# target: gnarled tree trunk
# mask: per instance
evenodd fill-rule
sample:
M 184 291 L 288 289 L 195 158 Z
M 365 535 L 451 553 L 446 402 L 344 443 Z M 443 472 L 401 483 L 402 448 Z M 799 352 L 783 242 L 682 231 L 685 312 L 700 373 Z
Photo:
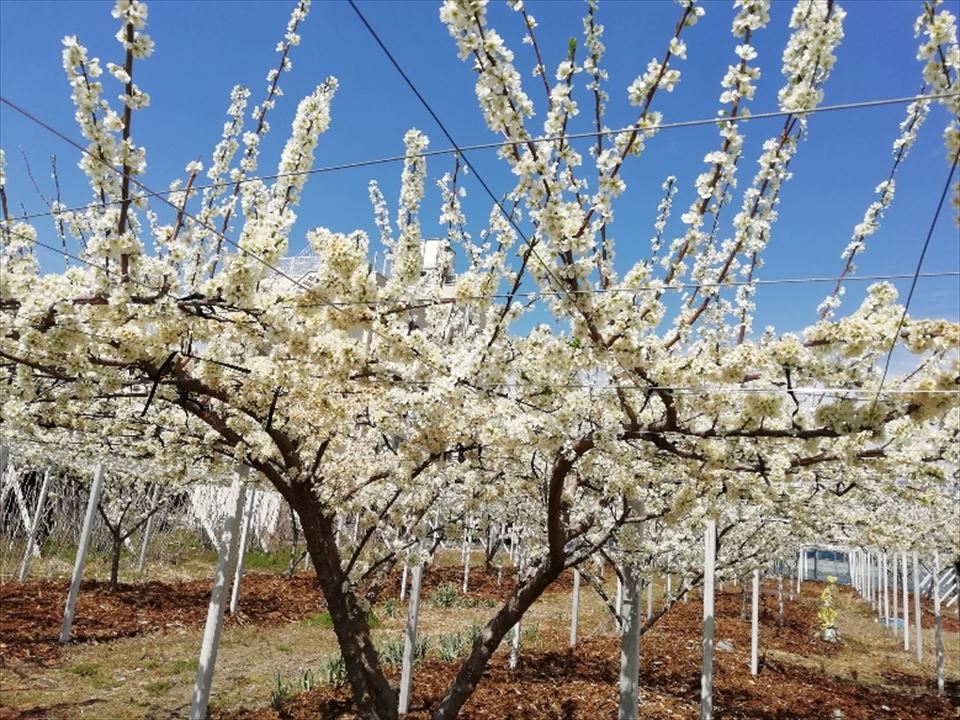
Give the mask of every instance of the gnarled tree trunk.
M 365 611 L 356 595 L 348 589 L 348 577 L 341 565 L 339 552 L 335 539 L 334 518 L 324 510 L 308 485 L 304 483 L 291 488 L 286 487 L 281 490 L 299 516 L 302 530 L 331 617 L 355 703 L 361 716 L 373 720 L 397 720 L 398 696 L 387 680 L 381 668 Z

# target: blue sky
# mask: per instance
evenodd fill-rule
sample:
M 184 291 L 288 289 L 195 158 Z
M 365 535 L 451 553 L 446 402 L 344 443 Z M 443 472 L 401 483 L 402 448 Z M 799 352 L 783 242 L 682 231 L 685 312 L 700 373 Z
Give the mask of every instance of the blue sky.
M 135 68 L 135 82 L 152 96 L 151 107 L 135 115 L 134 140 L 148 148 L 147 185 L 161 190 L 198 156 L 206 164 L 223 126 L 229 91 L 235 83 L 251 87 L 256 102 L 262 95 L 293 2 L 171 2 L 151 2 L 148 32 L 158 44 L 153 56 Z M 323 166 L 401 154 L 404 130 L 415 126 L 430 135 L 432 149 L 449 145 L 345 2 L 315 2 L 293 54 L 294 71 L 283 78 L 284 96 L 271 116 L 272 131 L 264 147 L 260 172 L 273 172 L 298 100 L 329 74 L 340 80 L 330 131 L 321 138 L 316 165 Z M 905 112 L 903 105 L 823 114 L 810 118 L 810 132 L 791 168 L 795 177 L 783 191 L 779 221 L 760 278 L 836 275 L 843 264 L 839 256 L 891 165 L 890 146 Z M 0 5 L 0 89 L 3 95 L 79 139 L 60 58 L 61 37 L 74 33 L 100 60 L 122 63 L 110 2 L 1 0 Z M 461 145 L 492 140 L 476 106 L 470 64 L 459 61 L 453 41 L 438 18 L 438 3 L 358 0 L 362 10 Z M 922 82 L 912 27 L 921 2 L 846 0 L 846 36 L 825 95 L 828 104 L 914 95 Z M 679 216 L 692 199 L 693 180 L 703 169 L 703 155 L 719 146 L 715 128 L 665 130 L 624 170 L 629 190 L 616 207 L 615 236 L 620 270 L 647 254 L 663 177 L 676 174 L 680 188 L 667 238 L 680 232 Z M 896 201 L 857 266 L 861 274 L 912 272 L 948 172 L 940 133 L 948 120 L 943 108 L 935 107 L 898 179 Z M 681 9 L 673 2 L 601 1 L 600 20 L 606 27 L 609 108 L 606 123 L 613 128 L 630 124 L 636 112 L 626 101 L 626 87 L 654 56 L 660 57 Z M 7 154 L 8 192 L 13 208 L 30 213 L 46 209 L 26 174 L 21 148 L 44 194 L 50 197 L 49 155 L 58 155 L 64 201 L 70 206 L 89 202 L 89 190 L 76 167 L 77 151 L 3 106 L 0 110 L 0 142 Z M 706 2 L 707 17 L 685 33 L 689 53 L 678 89 L 655 102 L 667 122 L 714 116 L 718 108 L 719 83 L 738 41 L 729 34 L 733 3 Z M 401 166 L 395 163 L 312 176 L 306 187 L 291 248 L 298 250 L 308 229 L 320 224 L 342 232 L 361 227 L 376 236 L 367 194 L 367 181 L 377 179 L 394 209 Z M 756 325 L 795 331 L 816 319 L 815 309 L 830 285 L 761 287 Z M 774 111 L 791 3 L 774 2 L 771 24 L 755 37 L 762 73 L 752 111 Z M 582 39 L 583 3 L 571 1 L 527 3 L 540 24 L 538 39 L 552 74 L 572 35 Z M 920 280 L 910 314 L 958 319 L 960 307 L 957 278 Z M 960 246 L 949 211 L 941 216 L 923 270 L 960 269 Z M 740 164 L 741 189 L 750 181 L 761 142 L 777 132 L 783 120 L 762 120 L 745 125 L 747 157 Z M 522 29 L 518 16 L 496 3 L 490 17 L 517 53 L 518 67 L 531 69 L 532 53 L 519 42 Z M 430 185 L 423 215 L 424 235 L 438 235 L 438 196 L 432 181 L 452 167 L 452 159 L 429 160 Z M 496 192 L 508 190 L 512 179 L 490 150 L 469 156 Z M 474 179 L 467 180 L 467 211 L 473 233 L 479 232 L 491 206 Z M 585 111 L 571 122 L 571 131 L 591 130 L 593 113 Z M 868 283 L 850 283 L 845 308 L 859 301 Z M 542 87 L 526 73 L 525 87 L 542 109 Z M 63 260 L 44 256 L 44 268 L 60 269 Z M 53 228 L 43 219 L 37 224 L 50 241 Z M 905 298 L 909 280 L 896 282 Z M 120 93 L 119 85 L 106 78 L 110 91 Z

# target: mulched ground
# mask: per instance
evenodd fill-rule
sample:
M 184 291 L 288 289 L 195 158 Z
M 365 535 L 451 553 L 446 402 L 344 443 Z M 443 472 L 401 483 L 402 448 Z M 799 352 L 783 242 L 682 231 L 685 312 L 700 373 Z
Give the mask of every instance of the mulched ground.
M 74 642 L 101 642 L 159 631 L 168 632 L 185 628 L 196 629 L 205 622 L 211 589 L 210 579 L 177 583 L 151 582 L 134 585 L 122 584 L 118 592 L 110 592 L 107 583 L 91 581 L 82 583 L 72 633 Z M 58 636 L 69 583 L 65 581 L 33 581 L 28 583 L 7 583 L 0 586 L 0 667 L 12 658 L 44 665 L 57 661 L 61 653 Z M 291 580 L 279 576 L 253 573 L 244 576 L 238 613 L 226 620 L 226 625 L 275 624 L 294 621 L 321 611 L 325 606 L 314 575 L 298 575 Z
M 754 718 L 766 720 L 825 720 L 838 708 L 845 719 L 937 720 L 957 717 L 957 709 L 946 700 L 934 697 L 926 687 L 905 687 L 902 692 L 866 687 L 793 664 L 765 660 L 756 680 L 749 675 L 749 623 L 740 620 L 740 592 L 729 592 L 717 596 L 717 639 L 732 642 L 733 650 L 715 652 L 715 716 L 719 718 Z M 519 670 L 508 671 L 503 653 L 496 654 L 461 716 L 466 720 L 593 720 L 616 717 L 619 640 L 610 636 L 586 638 L 572 652 L 566 649 L 523 653 Z M 696 602 L 678 603 L 641 641 L 641 716 L 650 720 L 699 719 L 701 606 Z M 820 588 L 807 583 L 800 604 L 788 604 L 784 628 L 776 627 L 776 597 L 765 597 L 761 625 L 761 647 L 784 649 L 810 657 L 838 651 L 836 645 L 818 640 L 809 629 L 816 627 L 816 600 Z M 228 713 L 213 710 L 211 720 L 356 720 L 348 689 L 324 687 L 287 700 L 279 711 L 265 708 Z M 457 665 L 430 659 L 416 669 L 410 719 L 425 720 L 452 679 Z
M 72 633 L 73 642 L 102 642 L 160 631 L 202 627 L 205 621 L 211 588 L 210 579 L 176 583 L 150 582 L 134 585 L 122 584 L 117 592 L 111 593 L 106 583 L 89 581 L 82 583 Z M 57 640 L 69 583 L 65 581 L 40 581 L 0 584 L 0 668 L 11 659 L 46 665 L 58 661 L 62 649 Z M 313 573 L 300 574 L 291 579 L 275 575 L 252 573 L 244 576 L 240 608 L 236 616 L 226 618 L 226 625 L 277 624 L 300 620 L 325 609 L 325 603 Z M 473 601 L 503 601 L 513 591 L 514 581 L 507 570 L 497 585 L 497 572 L 480 567 L 471 569 L 468 594 L 459 596 Z M 425 598 L 441 584 L 451 584 L 459 592 L 462 586 L 462 568 L 429 566 L 424 573 L 422 594 Z M 551 586 L 547 592 L 570 592 L 573 574 L 566 572 Z M 396 570 L 384 587 L 381 600 L 399 593 L 400 573 Z

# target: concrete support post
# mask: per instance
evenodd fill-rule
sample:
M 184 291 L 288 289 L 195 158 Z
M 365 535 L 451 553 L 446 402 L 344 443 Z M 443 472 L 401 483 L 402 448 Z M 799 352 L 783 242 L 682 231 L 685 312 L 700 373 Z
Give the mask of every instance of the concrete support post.
M 465 595 L 468 592 L 471 555 L 472 536 L 469 530 L 465 531 L 463 554 L 463 572 L 462 591 Z
M 942 632 L 941 601 L 940 590 L 940 563 L 939 552 L 935 550 L 934 555 L 933 580 L 933 592 L 935 632 L 936 678 L 938 696 L 943 696 L 945 692 L 945 684 L 944 651 Z
M 18 572 L 17 578 L 19 582 L 23 582 L 27 579 L 30 561 L 34 551 L 35 540 L 47 494 L 49 486 L 50 472 L 49 466 L 45 471 L 39 494 L 34 516 L 31 523 L 28 534 L 25 549 Z
M 634 720 L 638 717 L 639 697 L 640 620 L 641 585 L 640 570 L 635 560 L 629 553 L 638 549 L 642 542 L 642 524 L 623 530 L 621 540 L 628 554 L 625 562 L 621 620 L 621 641 L 619 687 L 618 720 Z M 632 515 L 643 515 L 643 504 L 635 499 L 631 504 Z
M 759 603 L 760 573 L 759 569 L 755 569 L 753 573 L 752 596 L 751 635 L 751 658 L 750 665 L 751 675 L 755 676 L 758 674 L 759 664 Z
M 796 592 L 798 596 L 801 592 L 802 572 L 802 568 L 804 560 L 804 555 L 802 547 L 798 554 L 797 568 L 796 581 Z
M 423 565 L 418 559 L 412 570 L 412 578 L 405 633 L 398 708 L 400 714 L 408 712 L 410 695 L 412 686 L 412 675 L 415 659 L 419 612 L 422 583 Z
M 712 689 L 713 685 L 713 658 L 715 629 L 714 596 L 716 541 L 716 521 L 710 518 L 707 522 L 704 539 L 703 617 L 702 657 L 701 676 L 701 720 L 712 720 L 713 716 Z
M 570 647 L 575 647 L 577 642 L 580 593 L 581 576 L 578 569 L 574 568 L 573 586 L 571 604 L 571 614 L 570 637 L 569 643 Z
M 80 586 L 91 537 L 93 524 L 102 489 L 104 471 L 102 461 L 96 466 L 81 533 L 73 574 L 65 608 L 59 638 L 61 645 L 69 642 Z
M 892 632 L 895 638 L 899 635 L 897 624 L 898 618 L 898 597 L 899 595 L 898 574 L 897 570 L 898 566 L 898 557 L 895 551 L 890 554 L 891 563 L 892 605 Z
M 889 593 L 888 578 L 888 573 L 887 554 L 885 550 L 881 557 L 881 571 L 882 583 L 883 605 L 883 618 L 885 627 L 890 627 L 890 621 Z
M 909 629 L 910 625 L 909 620 L 909 610 L 908 587 L 909 568 L 908 563 L 907 554 L 904 550 L 901 554 L 902 568 L 903 618 L 903 647 L 904 651 L 909 651 Z
M 256 489 L 252 489 L 244 506 L 236 563 L 236 568 L 233 577 L 229 611 L 231 615 L 235 614 L 239 605 L 240 590 L 244 566 L 244 560 L 252 517 L 256 499 Z
M 914 590 L 913 594 L 915 617 L 915 644 L 916 658 L 918 662 L 922 662 L 923 657 L 921 612 L 920 578 L 918 552 L 914 550 L 912 554 L 913 566 Z
M 153 491 L 151 503 L 151 514 L 146 523 L 143 534 L 137 568 L 137 572 L 142 574 L 144 571 L 148 554 L 149 544 L 152 538 L 156 520 L 156 508 L 160 498 L 161 490 L 160 484 L 156 484 Z
M 232 511 L 227 515 L 218 546 L 218 562 L 215 574 L 202 641 L 189 716 L 189 720 L 205 720 L 207 713 L 214 671 L 227 601 L 227 583 L 233 572 L 239 543 L 239 528 L 245 503 L 245 486 L 249 470 L 247 466 L 240 466 L 233 484 L 236 493 Z

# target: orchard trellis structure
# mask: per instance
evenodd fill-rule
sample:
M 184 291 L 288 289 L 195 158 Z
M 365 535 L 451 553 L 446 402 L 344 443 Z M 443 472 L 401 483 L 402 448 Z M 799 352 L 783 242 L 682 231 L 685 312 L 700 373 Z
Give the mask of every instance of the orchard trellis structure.
M 732 202 L 745 141 L 741 131 L 758 75 L 752 38 L 770 22 L 766 0 L 735 3 L 736 58 L 722 82 L 719 148 L 708 153 L 688 211 L 671 224 L 676 177 L 665 180 L 649 257 L 624 270 L 614 266 L 613 208 L 627 186 L 620 169 L 669 126 L 654 106 L 675 85 L 702 6 L 685 0 L 663 55 L 633 81 L 626 98 L 640 110 L 630 128 L 606 131 L 601 10 L 588 2 L 582 51 L 573 44 L 554 74 L 534 55 L 546 106 L 542 133 L 531 128 L 534 102 L 483 3 L 444 1 L 440 14 L 460 53 L 475 62 L 480 109 L 516 182 L 503 197 L 493 191 L 355 4 L 354 10 L 457 152 L 439 184 L 447 236 L 435 248 L 462 248 L 465 265 L 448 283 L 441 262 L 427 268 L 419 211 L 426 187 L 428 138 L 416 129 L 407 132 L 396 221 L 376 184 L 369 193 L 391 273 L 374 272 L 367 235 L 314 228 L 305 234 L 317 261 L 309 283 L 282 268 L 303 188 L 331 116 L 338 82 L 329 77 L 300 103 L 276 173 L 257 177 L 259 148 L 310 3 L 300 0 L 294 9 L 264 98 L 247 119 L 248 90 L 234 89 L 224 132 L 201 187 L 199 163 L 189 163 L 182 187 L 158 194 L 142 183 L 145 151 L 134 142 L 135 113 L 149 101 L 132 79 L 152 49 L 142 2 L 117 2 L 124 64 L 107 67 L 124 88 L 121 112 L 110 109 L 94 61 L 75 37 L 65 42 L 64 62 L 86 148 L 6 97 L 3 102 L 77 146 L 96 202 L 74 210 L 51 208 L 71 270 L 41 277 L 35 248 L 51 248 L 30 220 L 12 218 L 3 185 L 1 309 L 5 440 L 19 433 L 50 448 L 70 439 L 95 459 L 116 450 L 167 473 L 177 457 L 196 463 L 191 480 L 245 472 L 269 484 L 293 508 L 329 610 L 357 710 L 365 717 L 393 720 L 414 681 L 407 662 L 400 694 L 389 685 L 372 639 L 366 609 L 414 547 L 456 525 L 465 533 L 465 588 L 475 522 L 510 527 L 517 586 L 487 622 L 432 714 L 436 720 L 455 717 L 473 692 L 496 648 L 511 635 L 510 665 L 517 666 L 523 614 L 562 573 L 603 556 L 621 580 L 616 615 L 622 634 L 619 716 L 637 713 L 639 637 L 693 588 L 751 576 L 755 618 L 761 573 L 823 540 L 849 548 L 853 539 L 834 530 L 841 517 L 875 568 L 877 547 L 909 550 L 919 604 L 919 559 L 960 552 L 949 533 L 921 535 L 917 528 L 947 526 L 955 518 L 958 410 L 954 349 L 960 336 L 958 323 L 910 318 L 889 283 L 872 285 L 860 307 L 837 318 L 843 283 L 894 199 L 891 182 L 935 104 L 946 106 L 949 173 L 912 278 L 913 284 L 953 180 L 959 149 L 956 20 L 933 2 L 919 12 L 924 89 L 907 107 L 890 172 L 844 253 L 839 280 L 804 335 L 753 335 L 753 292 L 794 158 L 824 97 L 846 15 L 838 3 L 800 0 L 793 10 L 778 101 L 783 128 L 767 141 L 726 239 L 719 209 Z M 210 539 L 220 551 L 191 714 L 199 719 L 206 711 L 229 581 L 239 588 L 238 553 L 245 504 L 240 482 L 223 533 L 208 519 Z M 460 200 L 467 168 L 493 204 L 479 243 L 474 241 Z M 538 287 L 534 297 L 567 331 L 538 326 L 523 336 L 513 331 L 528 282 Z M 592 162 L 586 163 L 567 136 L 579 92 L 593 109 Z M 643 577 L 666 574 L 667 598 L 641 621 Z M 891 355 L 899 345 L 917 357 L 916 370 L 902 378 L 886 377 Z M 702 715 L 711 717 L 711 638 L 704 636 Z M 513 7 L 531 44 L 538 49 L 534 18 L 519 4 Z M 417 628 L 414 596 L 408 629 L 408 662 Z M 167 225 L 147 203 L 165 205 L 173 220 Z M 934 569 L 934 605 L 940 609 L 940 572 Z M 869 517 L 895 518 L 888 529 L 873 527 Z M 77 588 L 86 550 L 82 541 L 74 578 Z M 753 630 L 753 670 L 763 641 Z M 158 499 L 143 492 L 141 499 L 155 511 Z M 807 569 L 797 561 L 797 590 Z M 679 292 L 675 312 L 664 300 Z M 712 598 L 704 598 L 706 629 Z

